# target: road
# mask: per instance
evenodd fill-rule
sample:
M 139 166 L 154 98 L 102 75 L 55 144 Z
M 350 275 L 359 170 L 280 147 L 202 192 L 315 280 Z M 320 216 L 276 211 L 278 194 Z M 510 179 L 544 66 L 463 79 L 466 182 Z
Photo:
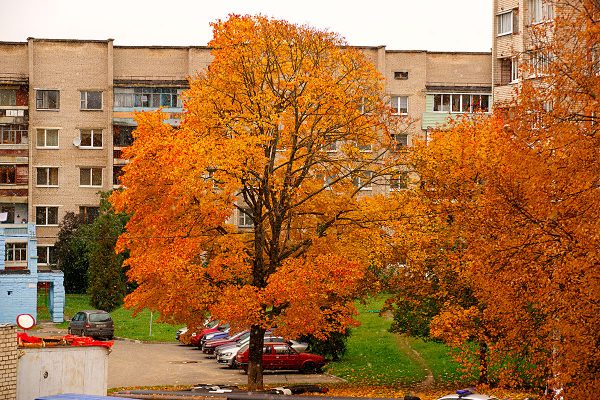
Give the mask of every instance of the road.
M 144 343 L 120 340 L 116 340 L 109 358 L 109 365 L 108 384 L 109 388 L 135 386 L 180 385 L 209 384 L 245 384 L 248 377 L 239 370 L 233 370 L 219 366 L 214 359 L 210 359 L 198 349 L 173 343 Z M 296 372 L 267 372 L 263 375 L 266 384 L 317 383 L 329 383 L 342 382 L 339 378 L 324 374 L 303 374 Z
M 150 386 L 192 385 L 199 384 L 245 384 L 248 377 L 239 370 L 232 370 L 219 366 L 214 359 L 210 359 L 198 349 L 176 343 L 145 343 L 128 340 L 115 340 L 114 344 L 109 355 L 108 370 L 108 388 Z M 302 374 L 298 372 L 267 372 L 264 373 L 264 384 L 322 383 L 332 383 L 341 382 L 341 379 L 325 374 Z M 49 325 L 30 334 L 42 336 L 64 334 L 67 332 Z

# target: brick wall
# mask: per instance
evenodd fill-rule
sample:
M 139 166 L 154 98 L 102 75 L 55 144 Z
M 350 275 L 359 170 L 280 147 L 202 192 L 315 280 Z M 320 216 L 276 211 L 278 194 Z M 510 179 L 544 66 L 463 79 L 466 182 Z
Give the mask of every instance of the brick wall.
M 17 363 L 18 353 L 16 335 L 16 327 L 13 325 L 6 325 L 0 324 L 0 400 L 12 400 L 16 399 L 17 373 Z

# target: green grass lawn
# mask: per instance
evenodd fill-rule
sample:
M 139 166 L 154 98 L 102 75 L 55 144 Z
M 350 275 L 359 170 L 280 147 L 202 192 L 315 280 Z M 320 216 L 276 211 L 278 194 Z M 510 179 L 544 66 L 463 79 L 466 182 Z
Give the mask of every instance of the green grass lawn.
M 437 384 L 454 382 L 460 380 L 458 365 L 450 357 L 446 346 L 440 343 L 428 342 L 409 337 L 404 337 L 388 332 L 392 319 L 381 317 L 378 312 L 383 306 L 385 298 L 379 297 L 370 301 L 365 305 L 358 305 L 360 326 L 353 329 L 347 344 L 348 350 L 341 362 L 331 363 L 328 367 L 328 372 L 340 377 L 353 384 L 368 385 L 401 386 L 409 386 L 423 381 L 427 376 L 424 363 L 430 368 Z M 421 354 L 422 359 L 415 357 L 413 349 Z
M 134 317 L 132 312 L 122 307 L 110 312 L 115 325 L 115 336 L 144 341 L 175 341 L 175 333 L 182 325 L 175 326 L 170 324 L 156 322 L 159 315 L 155 313 L 152 316 L 152 335 L 150 335 L 150 312 L 146 310 L 139 313 Z M 68 321 L 72 318 L 74 314 L 81 310 L 94 309 L 89 302 L 89 295 L 81 294 L 67 294 L 64 312 L 65 318 L 65 322 L 58 325 L 64 328 L 68 327 Z M 45 294 L 42 291 L 38 296 L 38 321 L 49 321 L 50 317 L 46 305 Z

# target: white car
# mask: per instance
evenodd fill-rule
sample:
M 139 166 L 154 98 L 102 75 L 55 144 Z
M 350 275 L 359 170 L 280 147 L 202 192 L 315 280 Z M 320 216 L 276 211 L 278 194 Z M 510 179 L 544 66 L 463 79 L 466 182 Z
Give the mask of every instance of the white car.
M 470 389 L 463 389 L 455 391 L 457 393 L 447 395 L 440 398 L 437 400 L 499 400 L 495 397 L 489 396 L 487 395 L 479 394 L 475 392 Z

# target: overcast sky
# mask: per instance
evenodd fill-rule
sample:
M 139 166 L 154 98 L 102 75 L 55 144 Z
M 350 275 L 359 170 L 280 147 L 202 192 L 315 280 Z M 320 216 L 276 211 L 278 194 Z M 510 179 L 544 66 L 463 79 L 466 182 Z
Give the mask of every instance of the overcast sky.
M 298 23 L 306 23 L 321 29 L 326 29 L 340 33 L 352 45 L 371 46 L 386 45 L 388 49 L 403 50 L 458 51 L 489 51 L 491 47 L 492 0 L 299 0 L 295 1 L 283 0 L 144 0 L 0 0 L 0 41 L 24 42 L 28 37 L 70 39 L 115 39 L 115 45 L 206 45 L 212 34 L 209 23 L 218 19 L 225 19 L 229 13 L 246 14 L 261 14 Z

